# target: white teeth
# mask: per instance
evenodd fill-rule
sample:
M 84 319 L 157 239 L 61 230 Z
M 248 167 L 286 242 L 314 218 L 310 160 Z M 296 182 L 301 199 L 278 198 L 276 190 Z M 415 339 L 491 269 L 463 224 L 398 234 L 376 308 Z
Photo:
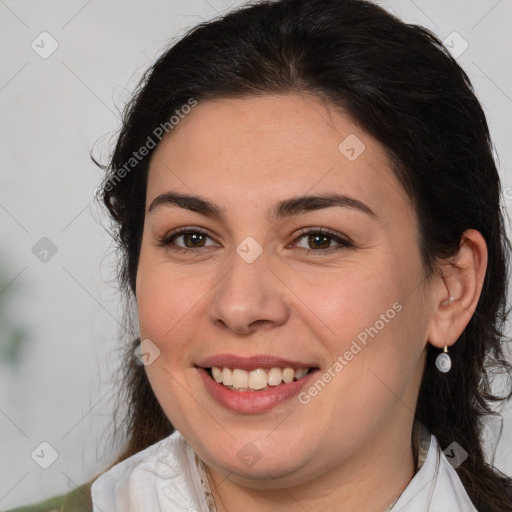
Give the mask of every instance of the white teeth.
M 212 370 L 212 375 L 215 381 L 219 383 L 222 382 L 223 382 L 223 377 L 222 373 L 223 373 L 221 369 L 217 367 L 213 367 Z
M 285 368 L 283 371 L 283 379 L 285 383 L 289 383 L 293 381 L 294 377 L 294 372 L 293 368 Z
M 302 369 L 295 370 L 295 379 L 297 379 L 298 380 L 306 375 L 308 371 L 308 369 L 304 368 L 300 368 Z
M 225 385 L 232 385 L 233 383 L 232 377 L 233 373 L 231 369 L 227 368 L 223 368 L 222 371 L 222 375 L 221 382 Z
M 279 368 L 272 368 L 268 373 L 268 384 L 273 386 L 278 385 L 281 383 L 282 379 L 282 370 Z
M 212 375 L 215 381 L 231 389 L 242 390 L 260 390 L 279 385 L 284 381 L 284 383 L 289 383 L 302 378 L 308 373 L 308 368 L 293 369 L 289 367 L 285 368 L 279 368 L 275 367 L 267 370 L 260 368 L 253 370 L 249 372 L 241 369 L 236 369 L 212 367 Z
M 245 371 L 240 369 L 234 369 L 232 373 L 232 386 L 236 388 L 247 388 L 248 386 L 249 376 L 248 372 Z
M 248 387 L 258 390 L 267 387 L 267 374 L 265 370 L 261 369 L 257 369 L 250 372 L 249 374 Z

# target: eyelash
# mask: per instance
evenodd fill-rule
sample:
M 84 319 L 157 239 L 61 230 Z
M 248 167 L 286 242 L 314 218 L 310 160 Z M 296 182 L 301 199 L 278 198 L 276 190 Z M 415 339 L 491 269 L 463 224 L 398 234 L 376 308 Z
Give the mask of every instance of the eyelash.
M 294 243 L 308 235 L 322 235 L 332 239 L 340 245 L 338 247 L 325 249 L 309 249 L 299 248 L 306 252 L 306 257 L 311 252 L 318 254 L 325 254 L 343 249 L 356 247 L 349 239 L 342 238 L 335 233 L 325 228 L 316 228 L 312 229 L 308 228 L 303 228 L 298 236 L 294 239 Z M 158 240 L 158 244 L 162 246 L 169 246 L 174 238 L 186 234 L 200 234 L 205 236 L 211 238 L 206 231 L 196 228 L 181 228 L 178 230 L 173 232 Z M 172 250 L 184 253 L 196 253 L 200 249 L 202 249 L 206 247 L 190 248 L 179 247 L 172 243 Z

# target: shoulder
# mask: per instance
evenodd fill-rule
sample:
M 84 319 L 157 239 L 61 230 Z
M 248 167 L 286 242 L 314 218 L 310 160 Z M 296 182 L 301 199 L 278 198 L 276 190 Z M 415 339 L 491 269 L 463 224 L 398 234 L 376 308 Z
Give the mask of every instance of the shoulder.
M 426 510 L 448 512 L 477 512 L 455 470 L 441 449 L 434 434 L 429 434 L 429 444 L 425 459 L 421 467 L 415 474 L 410 482 L 398 499 L 391 510 L 395 512 L 401 511 Z
M 177 430 L 169 436 L 113 466 L 97 478 L 92 486 L 92 497 L 97 510 L 131 510 L 144 511 L 160 510 L 160 504 L 165 502 L 169 510 L 204 510 L 204 495 L 194 450 Z
M 6 512 L 92 512 L 91 486 L 93 482 L 89 482 L 66 494 L 54 497 L 39 503 L 14 509 Z
M 153 475 L 163 473 L 168 475 L 181 473 L 185 462 L 188 444 L 177 429 L 167 437 L 119 462 L 112 466 L 106 471 L 99 476 L 92 487 L 92 493 L 106 481 L 118 484 L 126 479 L 129 480 L 130 476 L 133 472 L 145 472 L 146 470 Z

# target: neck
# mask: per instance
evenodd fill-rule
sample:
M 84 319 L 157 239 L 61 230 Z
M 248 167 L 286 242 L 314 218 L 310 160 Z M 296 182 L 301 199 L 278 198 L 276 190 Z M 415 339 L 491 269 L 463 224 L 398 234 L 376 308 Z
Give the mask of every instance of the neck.
M 392 425 L 391 432 L 382 429 L 371 437 L 363 450 L 358 451 L 357 455 L 320 475 L 314 479 L 300 485 L 284 487 L 277 489 L 258 489 L 243 486 L 211 468 L 207 468 L 210 485 L 218 512 L 229 512 L 240 510 L 247 512 L 257 512 L 271 510 L 275 512 L 313 510 L 320 512 L 336 510 L 338 512 L 351 512 L 355 510 L 365 510 L 365 512 L 383 512 L 404 491 L 415 472 L 411 438 L 412 428 L 412 420 L 406 424 L 402 421 L 402 428 Z

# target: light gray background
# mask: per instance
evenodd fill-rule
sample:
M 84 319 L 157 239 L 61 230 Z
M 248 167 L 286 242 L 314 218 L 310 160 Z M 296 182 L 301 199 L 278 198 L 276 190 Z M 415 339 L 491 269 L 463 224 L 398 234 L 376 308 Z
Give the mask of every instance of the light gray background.
M 11 329 L 21 326 L 27 331 L 19 364 L 0 363 L 0 509 L 7 509 L 73 489 L 110 463 L 117 450 L 104 441 L 115 395 L 113 372 L 116 367 L 118 324 L 122 310 L 115 286 L 111 242 L 102 225 L 107 222 L 92 200 L 102 173 L 89 160 L 89 152 L 96 142 L 94 154 L 100 157 L 110 136 L 120 127 L 116 105 L 121 108 L 142 73 L 172 38 L 181 35 L 186 28 L 244 2 L 215 0 L 115 1 L 44 1 L 0 0 L 0 149 L 1 186 L 0 191 L 0 265 L 3 324 L 0 328 L 1 342 L 5 344 Z M 510 49 L 512 45 L 512 0 L 406 0 L 380 2 L 405 20 L 427 26 L 443 40 L 456 30 L 470 46 L 457 58 L 470 77 L 484 107 L 499 157 L 504 187 L 511 187 L 512 83 Z M 506 414 L 503 436 L 497 450 L 496 465 L 512 475 L 512 412 Z M 45 440 L 58 451 L 58 459 L 46 470 L 37 466 L 30 454 Z M 58 42 L 58 49 L 45 60 L 30 47 L 44 30 Z M 32 253 L 32 247 L 43 237 L 50 238 L 58 252 L 44 264 Z M 512 188 L 506 188 L 507 209 L 512 202 Z M 494 448 L 494 431 L 489 434 L 489 449 Z

